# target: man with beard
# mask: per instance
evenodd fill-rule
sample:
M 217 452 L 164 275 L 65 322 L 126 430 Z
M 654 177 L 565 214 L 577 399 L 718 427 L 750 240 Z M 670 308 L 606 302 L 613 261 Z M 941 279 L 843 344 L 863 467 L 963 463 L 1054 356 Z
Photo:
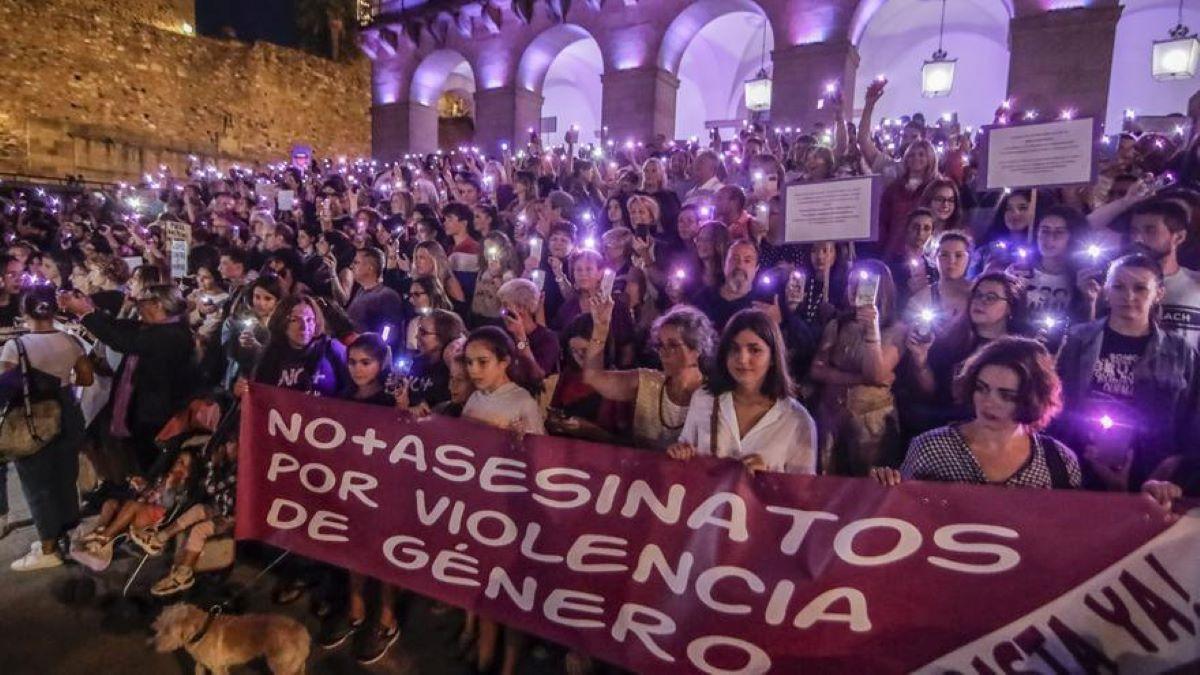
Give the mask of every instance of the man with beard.
M 1156 259 L 1163 268 L 1165 293 L 1161 306 L 1160 323 L 1163 329 L 1184 338 L 1192 348 L 1200 348 L 1200 272 L 1184 268 L 1178 263 L 1177 252 L 1187 238 L 1188 214 L 1182 206 L 1170 200 L 1158 199 L 1139 204 L 1131 211 L 1130 241 L 1135 247 Z
M 757 276 L 759 258 L 757 249 L 752 242 L 743 239 L 735 241 L 729 246 L 724 263 L 724 281 L 720 287 L 704 287 L 693 298 L 693 304 L 708 316 L 717 330 L 721 329 L 732 315 L 741 310 L 754 306 L 756 301 L 770 301 L 767 293 L 757 293 L 755 281 Z

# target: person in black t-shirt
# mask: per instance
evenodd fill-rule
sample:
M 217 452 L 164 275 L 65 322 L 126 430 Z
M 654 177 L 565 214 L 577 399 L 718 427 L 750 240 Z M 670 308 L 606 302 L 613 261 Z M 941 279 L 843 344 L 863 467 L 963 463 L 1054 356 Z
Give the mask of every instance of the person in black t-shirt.
M 366 576 L 350 571 L 345 612 L 336 612 L 324 620 L 318 634 L 318 643 L 327 648 L 336 647 L 352 636 L 356 636 L 353 648 L 356 658 L 362 662 L 370 663 L 382 656 L 395 642 L 399 635 L 398 622 L 394 612 L 396 588 L 383 582 L 378 587 L 379 600 L 377 604 L 379 616 L 374 626 L 367 626 Z M 389 370 L 387 346 L 378 334 L 366 333 L 359 336 L 347 349 L 347 360 L 351 385 L 341 392 L 341 398 L 360 403 L 396 407 L 398 403 L 397 398 L 385 388 Z
M 1173 464 L 1197 455 L 1195 440 L 1200 433 L 1200 358 L 1183 338 L 1162 329 L 1155 317 L 1155 306 L 1162 301 L 1164 289 L 1162 268 L 1148 255 L 1131 253 L 1111 263 L 1103 291 L 1111 313 L 1107 318 L 1071 327 L 1057 359 L 1068 414 L 1060 422 L 1060 438 L 1071 438 L 1069 444 L 1080 451 L 1086 485 L 1118 490 L 1138 489 L 1150 480 L 1168 475 Z
M 718 288 L 706 287 L 697 292 L 692 299 L 692 303 L 708 316 L 718 330 L 738 311 L 752 307 L 756 301 L 771 302 L 770 292 L 765 292 L 755 286 L 770 284 L 769 280 L 758 284 L 758 253 L 753 243 L 746 240 L 740 240 L 731 244 L 726 254 L 724 266 L 724 281 Z
M 403 402 L 408 406 L 424 406 L 429 408 L 450 399 L 449 381 L 451 372 L 444 360 L 444 351 L 447 345 L 466 334 L 465 326 L 459 315 L 446 310 L 434 309 L 418 320 L 417 351 L 407 378 L 407 400 Z

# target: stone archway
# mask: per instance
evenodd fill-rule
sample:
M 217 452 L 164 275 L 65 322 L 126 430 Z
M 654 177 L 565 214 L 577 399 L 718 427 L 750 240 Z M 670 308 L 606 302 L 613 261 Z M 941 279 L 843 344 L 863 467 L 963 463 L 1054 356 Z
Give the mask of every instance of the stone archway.
M 773 25 L 761 6 L 751 0 L 699 0 L 686 8 L 670 23 L 664 34 L 657 61 L 658 67 L 680 78 L 675 110 L 675 137 L 681 138 L 704 135 L 706 126 L 722 121 L 728 123 L 745 118 L 746 114 L 743 86 L 762 66 L 771 71 L 771 53 L 775 43 Z
M 448 49 L 439 49 L 428 54 L 415 69 L 410 82 L 409 99 L 414 104 L 410 114 L 410 125 L 413 150 L 425 152 L 441 147 L 450 147 L 471 142 L 474 134 L 474 96 L 476 85 L 474 72 L 468 60 L 459 52 Z M 443 117 L 439 115 L 439 101 L 449 91 L 463 101 L 469 113 L 465 115 L 454 114 Z
M 599 44 L 587 30 L 575 24 L 560 24 L 543 31 L 526 48 L 517 67 L 516 81 L 518 87 L 542 96 L 541 119 L 551 122 L 551 128 L 543 129 L 543 141 L 552 144 L 561 142 L 566 131 L 572 125 L 579 125 L 580 141 L 586 143 L 598 140 L 601 129 L 602 77 L 604 64 Z
M 956 114 L 963 125 L 976 126 L 990 122 L 997 105 L 1006 98 L 1009 63 L 1008 31 L 1013 8 L 1007 0 L 955 0 L 946 4 L 944 47 L 951 58 L 957 58 L 954 87 L 949 96 L 933 99 L 922 98 L 920 73 L 923 64 L 937 48 L 941 0 L 862 0 L 852 21 L 850 37 L 858 47 L 860 83 L 884 74 L 891 84 L 876 108 L 877 122 L 880 117 L 896 118 L 921 111 L 929 121 L 943 114 Z M 854 92 L 854 109 L 860 110 L 864 102 L 865 84 Z

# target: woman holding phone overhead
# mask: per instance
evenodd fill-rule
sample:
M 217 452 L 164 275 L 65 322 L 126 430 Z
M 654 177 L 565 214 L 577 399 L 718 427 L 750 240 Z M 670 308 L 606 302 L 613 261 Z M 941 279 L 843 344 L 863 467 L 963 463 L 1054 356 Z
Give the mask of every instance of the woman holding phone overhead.
M 888 267 L 878 260 L 862 260 L 851 270 L 846 297 L 851 308 L 827 325 L 811 369 L 812 379 L 825 385 L 818 414 L 821 433 L 820 454 L 822 472 L 843 475 L 865 475 L 871 466 L 886 463 L 893 451 L 888 442 L 895 439 L 898 426 L 891 389 L 905 336 L 904 325 L 896 319 L 896 292 Z

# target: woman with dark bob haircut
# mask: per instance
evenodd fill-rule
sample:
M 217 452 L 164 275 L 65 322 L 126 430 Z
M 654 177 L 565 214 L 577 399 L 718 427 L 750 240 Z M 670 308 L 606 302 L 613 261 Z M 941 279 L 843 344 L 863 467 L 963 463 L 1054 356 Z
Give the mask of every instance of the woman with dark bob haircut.
M 1079 488 L 1082 478 L 1076 455 L 1062 443 L 1041 432 L 1062 408 L 1062 387 L 1054 366 L 1054 359 L 1041 343 L 1029 338 L 1005 336 L 986 344 L 965 361 L 954 382 L 955 399 L 962 405 L 969 403 L 973 416 L 971 420 L 934 429 L 915 438 L 899 471 L 884 467 L 874 467 L 870 474 L 884 485 L 896 485 L 902 480 L 917 480 L 1041 488 Z
M 666 450 L 673 459 L 685 460 L 700 455 L 739 459 L 750 469 L 805 474 L 815 474 L 816 427 L 807 410 L 794 398 L 783 339 L 778 325 L 760 309 L 745 309 L 733 315 L 723 331 L 709 382 L 692 395 L 679 441 Z

